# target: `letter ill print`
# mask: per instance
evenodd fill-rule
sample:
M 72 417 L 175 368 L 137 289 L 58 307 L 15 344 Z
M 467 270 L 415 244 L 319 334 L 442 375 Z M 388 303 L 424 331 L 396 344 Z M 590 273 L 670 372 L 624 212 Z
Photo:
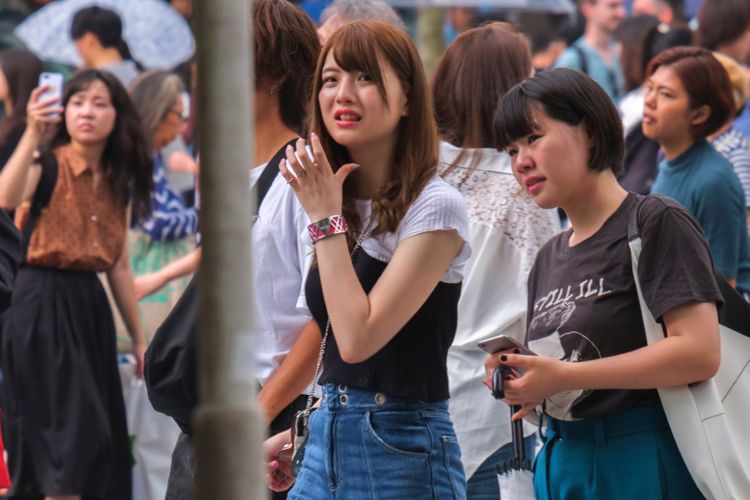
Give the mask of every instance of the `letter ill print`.
M 581 304 L 613 293 L 606 286 L 604 278 L 590 278 L 577 284 L 551 290 L 533 304 L 533 318 L 529 330 L 535 332 L 534 339 L 529 341 L 529 348 L 538 354 L 552 357 L 557 359 L 574 362 L 603 358 L 602 351 L 596 343 L 596 339 L 585 331 L 579 331 L 576 327 L 569 324 L 571 319 L 580 314 Z M 570 420 L 572 407 L 585 398 L 592 391 L 582 390 L 560 392 L 546 400 L 546 411 L 552 416 L 559 419 Z M 547 335 L 542 337 L 537 336 L 543 332 Z

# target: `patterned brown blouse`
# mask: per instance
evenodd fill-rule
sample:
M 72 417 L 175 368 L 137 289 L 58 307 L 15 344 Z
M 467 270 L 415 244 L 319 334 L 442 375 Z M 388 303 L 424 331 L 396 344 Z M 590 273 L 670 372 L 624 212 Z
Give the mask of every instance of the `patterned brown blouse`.
M 27 259 L 29 264 L 41 266 L 82 271 L 107 271 L 116 263 L 122 253 L 127 227 L 127 205 L 116 201 L 107 184 L 102 180 L 95 191 L 93 169 L 68 145 L 53 150 L 59 165 L 57 182 L 49 203 L 42 211 L 30 241 Z M 16 218 L 17 225 L 22 228 L 28 214 L 28 206 L 17 209 Z

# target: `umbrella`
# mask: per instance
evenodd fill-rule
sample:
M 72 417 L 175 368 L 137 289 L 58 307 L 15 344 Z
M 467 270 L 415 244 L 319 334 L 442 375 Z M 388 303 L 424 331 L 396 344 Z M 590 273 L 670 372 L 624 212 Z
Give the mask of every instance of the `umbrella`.
M 571 13 L 575 11 L 574 2 L 570 0 L 386 0 L 392 5 L 398 7 L 414 7 L 425 6 L 448 7 L 488 7 L 496 9 L 513 9 L 535 11 L 541 11 L 557 13 Z
M 63 0 L 51 3 L 34 13 L 16 27 L 14 33 L 25 45 L 42 59 L 68 63 L 79 66 L 81 62 L 70 34 L 70 28 L 73 17 L 80 9 L 94 5 L 111 9 L 119 14 L 123 23 L 123 37 L 128 44 L 133 57 L 146 68 L 170 69 L 189 59 L 195 51 L 195 42 L 190 28 L 186 21 L 164 1 L 156 0 Z
M 511 418 L 512 440 L 514 454 L 512 458 L 497 464 L 498 478 L 501 499 L 508 500 L 532 500 L 536 499 L 533 483 L 533 474 L 531 470 L 531 462 L 526 456 L 524 444 L 523 427 L 523 420 L 513 421 Z M 494 370 L 492 383 L 493 387 L 492 392 L 496 399 L 502 399 L 504 395 L 503 382 L 506 374 L 510 369 L 504 365 Z M 510 407 L 511 417 L 517 412 L 521 409 L 521 405 L 514 405 Z
M 523 420 L 511 421 L 512 431 L 512 439 L 514 451 L 513 457 L 497 465 L 500 499 L 519 500 L 533 500 L 536 498 L 534 490 L 533 479 L 530 460 L 526 458 L 523 433 Z M 511 406 L 511 415 L 520 410 L 521 406 Z

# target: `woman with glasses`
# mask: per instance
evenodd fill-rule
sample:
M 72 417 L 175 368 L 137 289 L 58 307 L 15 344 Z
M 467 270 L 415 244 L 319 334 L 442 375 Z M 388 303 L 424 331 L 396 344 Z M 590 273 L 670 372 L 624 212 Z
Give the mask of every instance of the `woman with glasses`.
M 150 139 L 154 157 L 153 170 L 154 191 L 152 197 L 152 213 L 148 219 L 134 222 L 129 235 L 129 250 L 135 281 L 136 294 L 140 298 L 139 307 L 146 339 L 150 339 L 187 284 L 187 279 L 176 280 L 164 287 L 166 283 L 152 284 L 153 272 L 160 269 L 191 251 L 194 247 L 193 237 L 197 232 L 198 210 L 194 207 L 188 206 L 182 197 L 176 192 L 167 179 L 164 160 L 159 152 L 181 132 L 185 125 L 185 111 L 182 98 L 184 87 L 182 81 L 177 75 L 164 71 L 149 71 L 139 76 L 130 86 L 130 94 L 147 135 Z M 143 297 L 156 289 L 160 291 Z

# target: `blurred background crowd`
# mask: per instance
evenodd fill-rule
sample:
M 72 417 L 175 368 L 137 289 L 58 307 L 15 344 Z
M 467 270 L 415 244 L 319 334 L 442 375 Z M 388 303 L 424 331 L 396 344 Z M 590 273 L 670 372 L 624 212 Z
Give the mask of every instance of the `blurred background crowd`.
M 358 19 L 377 18 L 402 27 L 416 43 L 429 76 L 440 71 L 439 62 L 447 49 L 463 33 L 493 21 L 509 22 L 526 38 L 535 72 L 559 66 L 572 67 L 590 75 L 607 93 L 620 111 L 625 135 L 625 166 L 618 179 L 627 190 L 642 194 L 657 192 L 675 197 L 702 223 L 717 266 L 741 292 L 750 294 L 750 254 L 747 241 L 750 224 L 750 114 L 747 103 L 750 96 L 750 0 L 447 0 L 421 1 L 411 0 L 303 0 L 294 2 L 313 19 L 322 43 L 343 24 Z M 42 72 L 60 72 L 67 80 L 80 68 L 104 70 L 113 74 L 126 89 L 148 139 L 153 188 L 151 216 L 133 222 L 127 233 L 127 248 L 140 321 L 146 345 L 185 288 L 200 259 L 198 221 L 200 195 L 197 92 L 198 85 L 193 28 L 195 11 L 189 0 L 0 0 L 0 171 L 19 145 L 27 125 L 26 106 Z M 658 125 L 650 114 L 649 62 L 665 50 L 679 46 L 699 46 L 711 51 L 726 72 L 731 84 L 731 103 L 723 107 L 709 96 L 713 89 L 690 84 L 689 72 L 679 75 L 692 102 L 707 106 L 722 122 L 700 133 L 684 129 L 685 137 L 676 137 L 666 114 Z M 722 157 L 735 175 L 709 197 L 731 193 L 745 209 L 742 230 L 728 229 L 722 207 L 696 198 L 695 191 L 675 189 L 679 182 L 657 174 L 677 140 L 689 140 L 701 144 L 705 138 Z M 169 469 L 169 459 L 178 431 L 159 422 L 152 434 L 166 442 L 157 452 L 145 476 Z M 450 124 L 439 122 L 442 138 L 456 147 L 487 148 L 487 132 L 475 134 L 481 143 L 471 144 L 470 135 L 451 137 Z M 130 319 L 116 314 L 118 352 L 127 353 L 133 349 L 128 333 Z M 154 491 L 165 488 L 165 472 L 156 475 Z M 545 238 L 558 228 L 555 218 Z M 150 414 L 141 421 L 155 421 L 157 414 Z M 566 225 L 565 213 L 558 213 L 561 225 Z M 128 414 L 131 435 L 135 425 Z

